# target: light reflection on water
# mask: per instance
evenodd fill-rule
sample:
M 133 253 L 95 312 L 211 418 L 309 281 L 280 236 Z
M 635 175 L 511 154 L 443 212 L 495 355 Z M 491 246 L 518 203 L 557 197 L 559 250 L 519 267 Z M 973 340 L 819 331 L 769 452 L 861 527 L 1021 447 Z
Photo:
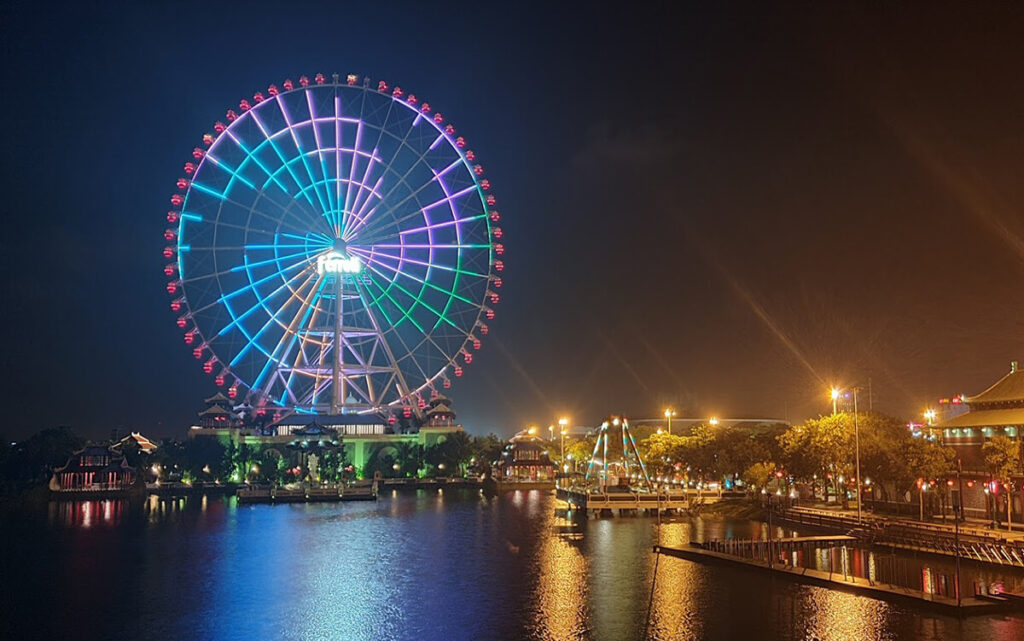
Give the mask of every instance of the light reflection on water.
M 998 641 L 1024 638 L 1024 620 L 989 615 L 963 621 L 731 568 L 706 566 L 650 552 L 658 534 L 654 518 L 625 518 L 587 520 L 581 542 L 554 536 L 554 500 L 544 492 L 512 492 L 490 499 L 472 491 L 449 490 L 389 493 L 376 503 L 244 506 L 219 497 L 159 500 L 154 497 L 138 504 L 116 501 L 51 505 L 44 518 L 12 520 L 2 566 L 3 576 L 25 577 L 10 594 L 1 594 L 0 624 L 16 639 L 37 636 L 118 639 L 530 639 L 558 641 L 580 639 L 822 639 L 991 639 Z M 662 524 L 661 543 L 680 547 L 692 539 L 764 538 L 767 525 L 746 520 L 681 519 Z M 822 551 L 808 555 L 807 563 L 845 565 L 852 571 L 885 574 L 885 555 L 844 556 Z M 915 567 L 919 582 L 942 573 L 943 566 L 930 560 Z M 794 531 L 775 527 L 774 536 L 793 536 Z

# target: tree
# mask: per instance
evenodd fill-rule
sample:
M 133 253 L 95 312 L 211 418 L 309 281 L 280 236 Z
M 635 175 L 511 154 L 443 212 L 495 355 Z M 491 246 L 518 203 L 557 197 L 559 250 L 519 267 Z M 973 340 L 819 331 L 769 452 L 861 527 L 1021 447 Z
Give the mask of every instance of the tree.
M 1021 459 L 1017 443 L 1002 434 L 994 437 L 984 444 L 982 448 L 982 453 L 985 463 L 998 483 L 1003 486 L 1006 505 L 1008 529 L 1012 529 L 1012 522 L 1011 515 L 1012 505 L 1011 496 L 1012 492 L 1011 483 L 1011 476 L 1020 469 Z
M 834 415 L 820 416 L 816 419 L 809 419 L 801 425 L 794 426 L 778 437 L 778 441 L 784 453 L 786 470 L 792 475 L 803 480 L 811 479 L 816 475 L 831 480 L 832 487 L 838 492 L 838 478 L 842 476 L 849 477 L 853 467 L 854 451 L 853 439 L 854 435 L 853 417 L 845 413 L 839 413 Z M 826 501 L 829 493 L 826 487 Z
M 0 467 L 0 485 L 4 493 L 20 491 L 35 485 L 45 484 L 49 479 L 54 469 L 64 465 L 72 454 L 85 446 L 85 441 L 69 427 L 57 427 L 42 430 L 29 438 L 12 446 L 7 450 Z

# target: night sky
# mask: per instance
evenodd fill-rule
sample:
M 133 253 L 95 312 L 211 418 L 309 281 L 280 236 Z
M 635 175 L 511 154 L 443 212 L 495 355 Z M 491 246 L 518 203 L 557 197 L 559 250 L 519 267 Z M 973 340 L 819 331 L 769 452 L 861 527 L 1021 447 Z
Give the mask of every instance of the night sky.
M 190 151 L 237 100 L 291 76 L 352 72 L 400 84 L 443 110 L 477 151 L 500 198 L 507 260 L 498 314 L 479 354 L 449 392 L 469 432 L 503 434 L 568 413 L 576 424 L 593 424 L 610 411 L 652 417 L 670 403 L 683 415 L 803 419 L 826 409 L 829 384 L 870 383 L 876 409 L 910 418 L 942 396 L 980 392 L 1024 356 L 1024 9 L 906 3 L 902 8 L 696 3 L 681 9 L 598 9 L 599 3 L 578 6 L 396 3 L 78 3 L 15 2 L 2 4 L 3 132 L 0 255 L 4 434 L 12 439 L 61 423 L 97 438 L 131 427 L 154 437 L 180 435 L 216 387 L 185 346 L 168 305 L 161 253 L 167 201 Z

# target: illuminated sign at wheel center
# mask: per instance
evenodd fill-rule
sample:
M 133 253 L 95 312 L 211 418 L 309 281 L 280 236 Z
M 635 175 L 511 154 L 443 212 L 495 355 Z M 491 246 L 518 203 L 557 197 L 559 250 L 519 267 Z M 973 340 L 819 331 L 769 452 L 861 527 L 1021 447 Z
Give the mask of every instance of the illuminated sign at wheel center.
M 339 241 L 333 250 L 317 257 L 317 265 L 318 273 L 322 275 L 329 274 L 358 274 L 361 270 L 361 264 L 358 258 L 354 256 L 350 256 L 346 253 L 344 244 Z

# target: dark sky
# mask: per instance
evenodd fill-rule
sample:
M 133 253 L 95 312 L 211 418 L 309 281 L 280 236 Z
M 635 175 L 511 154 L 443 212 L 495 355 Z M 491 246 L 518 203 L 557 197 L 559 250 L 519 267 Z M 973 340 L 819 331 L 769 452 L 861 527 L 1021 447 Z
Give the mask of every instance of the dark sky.
M 400 83 L 444 110 L 482 158 L 502 203 L 508 265 L 496 322 L 473 363 L 450 390 L 467 430 L 508 435 L 528 422 L 546 423 L 563 412 L 586 424 L 613 410 L 649 417 L 671 402 L 684 415 L 805 417 L 826 409 L 828 384 L 871 383 L 877 409 L 910 417 L 941 396 L 980 392 L 1024 351 L 1024 9 L 915 3 L 859 9 L 837 3 L 759 4 L 695 3 L 672 9 L 576 6 L 400 3 L 80 3 L 74 7 L 35 1 L 2 4 L 3 132 L 0 254 L 4 431 L 12 439 L 54 424 L 69 424 L 96 438 L 116 427 L 140 429 L 151 436 L 180 435 L 214 386 L 183 344 L 164 290 L 162 235 L 167 198 L 191 148 L 236 101 L 289 76 L 353 72 Z

